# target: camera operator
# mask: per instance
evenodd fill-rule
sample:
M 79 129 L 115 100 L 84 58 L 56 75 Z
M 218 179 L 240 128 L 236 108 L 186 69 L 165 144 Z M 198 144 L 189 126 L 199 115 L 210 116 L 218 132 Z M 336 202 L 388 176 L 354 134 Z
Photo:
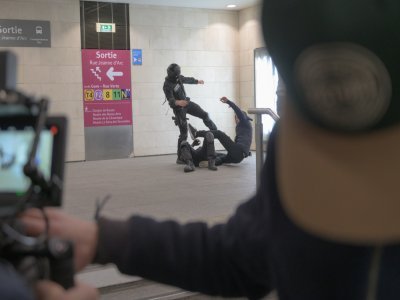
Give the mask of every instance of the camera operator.
M 47 208 L 51 235 L 56 235 L 75 241 L 76 253 L 75 261 L 78 269 L 93 261 L 100 263 L 115 263 L 122 272 L 204 293 L 229 297 L 247 296 L 251 299 L 259 299 L 273 289 L 277 289 L 279 300 L 400 300 L 400 209 L 398 175 L 400 168 L 400 98 L 400 40 L 399 35 L 400 5 L 398 0 L 307 0 L 273 0 L 264 0 L 262 23 L 266 45 L 285 83 L 288 95 L 283 105 L 282 116 L 269 137 L 266 161 L 256 195 L 241 205 L 227 222 L 210 227 L 200 222 L 182 225 L 172 221 L 161 222 L 139 216 L 133 216 L 124 222 L 102 218 L 97 223 L 78 220 L 55 209 Z M 25 213 L 24 221 L 32 235 L 42 233 L 46 224 L 37 209 Z
M 184 84 L 204 84 L 204 80 L 198 80 L 192 77 L 186 77 L 181 74 L 181 69 L 179 65 L 175 63 L 173 63 L 167 67 L 167 75 L 164 82 L 163 89 L 166 99 L 173 110 L 175 117 L 174 116 L 175 124 L 179 127 L 180 133 L 178 140 L 178 146 L 177 155 L 178 153 L 177 163 L 184 163 L 179 159 L 180 155 L 180 146 L 182 142 L 187 140 L 188 134 L 188 125 L 186 117 L 187 113 L 203 120 L 203 123 L 211 130 L 217 130 L 216 126 L 209 116 L 207 112 L 202 109 L 199 105 L 192 101 L 187 96 L 185 91 Z

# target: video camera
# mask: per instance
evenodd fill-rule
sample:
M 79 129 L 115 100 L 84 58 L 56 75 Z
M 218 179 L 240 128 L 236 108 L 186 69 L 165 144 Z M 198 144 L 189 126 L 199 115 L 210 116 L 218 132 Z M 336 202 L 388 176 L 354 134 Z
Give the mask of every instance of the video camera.
M 58 239 L 47 237 L 47 232 L 39 237 L 26 236 L 17 218 L 18 214 L 31 207 L 40 208 L 47 206 L 60 206 L 62 202 L 63 181 L 67 119 L 61 116 L 47 117 L 48 101 L 45 99 L 37 100 L 16 91 L 16 56 L 10 52 L 0 52 L 0 220 L 0 257 L 11 263 L 20 274 L 31 283 L 39 279 L 49 279 L 59 283 L 66 288 L 73 286 L 73 248 L 70 242 Z M 43 211 L 45 221 L 47 219 Z

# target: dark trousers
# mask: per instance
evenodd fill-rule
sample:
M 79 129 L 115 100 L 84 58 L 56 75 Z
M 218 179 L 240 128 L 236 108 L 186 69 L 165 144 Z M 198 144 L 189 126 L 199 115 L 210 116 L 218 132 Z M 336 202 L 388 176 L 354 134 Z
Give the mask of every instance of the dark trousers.
M 179 155 L 179 151 L 181 142 L 187 140 L 188 134 L 188 127 L 186 117 L 186 113 L 202 119 L 204 124 L 211 130 L 216 130 L 217 128 L 213 121 L 209 117 L 208 113 L 202 109 L 199 105 L 192 101 L 190 101 L 186 107 L 178 107 L 173 109 L 176 125 L 179 127 L 180 133 L 178 140 L 178 157 Z
M 243 146 L 234 142 L 230 137 L 223 132 L 219 130 L 212 130 L 210 131 L 214 136 L 214 138 L 219 140 L 223 147 L 227 150 L 227 154 L 218 153 L 216 160 L 216 165 L 220 165 L 226 163 L 239 163 L 245 158 Z M 198 137 L 205 137 L 207 131 L 198 131 L 197 134 Z

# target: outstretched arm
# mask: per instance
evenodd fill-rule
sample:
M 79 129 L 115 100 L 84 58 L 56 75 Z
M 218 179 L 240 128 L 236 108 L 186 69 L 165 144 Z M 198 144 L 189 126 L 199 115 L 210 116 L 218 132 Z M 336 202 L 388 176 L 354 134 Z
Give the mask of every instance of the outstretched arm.
M 248 119 L 246 117 L 245 115 L 239 107 L 234 103 L 224 96 L 225 97 L 221 97 L 220 100 L 223 103 L 225 103 L 229 105 L 234 111 L 236 115 L 240 121 L 244 121 Z
M 75 262 L 76 270 L 80 270 L 94 259 L 97 248 L 96 263 L 114 263 L 121 272 L 180 287 L 189 290 L 214 295 L 234 297 L 245 296 L 253 298 L 260 298 L 271 290 L 270 269 L 268 258 L 269 239 L 268 232 L 268 221 L 264 196 L 260 193 L 239 207 L 236 213 L 227 223 L 208 227 L 206 223 L 200 222 L 182 225 L 174 221 L 159 222 L 151 218 L 134 216 L 124 222 L 101 217 L 98 223 L 80 220 L 66 214 L 56 208 L 45 208 L 49 221 L 50 235 L 73 241 L 75 246 Z M 44 231 L 45 223 L 43 216 L 37 209 L 32 209 L 24 214 L 24 222 L 29 233 L 38 234 Z
M 204 84 L 204 81 L 202 80 L 198 80 L 192 77 L 186 77 L 181 75 L 180 78 L 181 82 L 185 84 Z
M 276 195 L 274 179 L 275 173 L 273 156 L 269 155 L 262 173 L 261 185 L 256 195 L 239 207 L 234 215 L 225 223 L 209 227 L 203 222 L 195 222 L 182 225 L 174 221 L 159 222 L 151 218 L 134 216 L 125 221 L 121 221 L 101 218 L 98 223 L 84 221 L 68 215 L 55 208 L 46 208 L 49 225 L 49 235 L 73 241 L 75 246 L 75 262 L 76 270 L 80 270 L 93 260 L 98 263 L 114 263 L 121 272 L 180 287 L 188 290 L 201 292 L 206 294 L 233 297 L 245 296 L 254 299 L 259 299 L 273 288 L 270 260 L 271 240 L 271 207 L 268 202 Z M 28 233 L 37 235 L 45 230 L 46 222 L 38 209 L 32 209 L 25 213 L 23 219 Z M 268 151 L 274 150 L 274 134 L 271 135 Z
M 131 218 L 127 221 L 114 221 L 107 219 L 101 219 L 100 224 L 99 249 L 97 263 L 115 263 L 120 271 L 124 273 L 143 277 L 148 279 L 194 291 L 198 291 L 206 294 L 233 297 L 247 296 L 254 299 L 262 297 L 271 290 L 271 281 L 269 277 L 270 268 L 268 260 L 268 235 L 264 217 L 260 212 L 261 207 L 259 202 L 263 200 L 258 195 L 240 207 L 235 215 L 227 223 L 210 227 L 201 222 L 182 225 L 174 221 L 157 222 L 153 219 L 136 216 Z

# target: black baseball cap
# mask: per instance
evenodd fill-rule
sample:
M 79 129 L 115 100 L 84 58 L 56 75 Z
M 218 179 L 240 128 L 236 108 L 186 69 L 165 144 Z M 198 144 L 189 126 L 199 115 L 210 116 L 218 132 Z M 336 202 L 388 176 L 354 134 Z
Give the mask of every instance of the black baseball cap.
M 294 222 L 305 230 L 330 239 L 356 243 L 372 243 L 398 241 L 400 237 L 400 190 L 398 182 L 400 167 L 400 3 L 396 0 L 265 0 L 263 4 L 262 24 L 265 41 L 269 52 L 287 88 L 287 96 L 284 102 L 277 138 L 277 177 L 279 193 L 285 210 Z

